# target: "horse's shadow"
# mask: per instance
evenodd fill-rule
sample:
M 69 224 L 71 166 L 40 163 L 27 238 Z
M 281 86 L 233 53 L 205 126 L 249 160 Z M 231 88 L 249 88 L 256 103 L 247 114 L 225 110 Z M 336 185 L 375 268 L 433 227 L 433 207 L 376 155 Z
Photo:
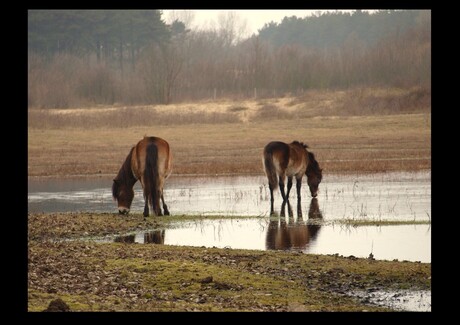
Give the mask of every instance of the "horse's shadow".
M 303 220 L 302 206 L 299 200 L 297 204 L 297 217 L 294 219 L 294 212 L 289 201 L 284 201 L 281 206 L 279 217 L 275 218 L 271 217 L 266 235 L 266 248 L 272 250 L 289 250 L 293 249 L 298 250 L 306 250 L 317 237 L 321 227 L 321 222 L 323 218 L 322 213 L 320 210 L 317 198 L 312 198 L 308 212 L 308 223 Z M 286 221 L 286 207 L 287 205 L 288 217 Z

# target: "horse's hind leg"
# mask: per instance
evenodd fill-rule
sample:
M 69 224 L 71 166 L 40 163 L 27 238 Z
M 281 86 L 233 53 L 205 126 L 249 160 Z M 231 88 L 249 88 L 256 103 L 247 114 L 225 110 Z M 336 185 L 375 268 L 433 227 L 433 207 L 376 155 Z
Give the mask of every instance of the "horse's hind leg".
M 163 204 L 164 215 L 170 215 L 170 213 L 166 204 L 165 203 L 163 193 L 161 195 L 162 204 Z
M 158 216 L 162 216 L 163 215 L 160 207 L 160 198 L 162 198 L 162 193 L 159 189 L 157 192 L 157 199 L 155 203 L 154 201 L 155 207 L 153 207 L 154 210 L 156 215 Z
M 145 199 L 145 203 L 143 215 L 144 217 L 145 218 L 149 216 L 149 208 L 148 199 Z
M 286 201 L 283 201 L 281 205 L 280 214 L 280 218 L 285 218 L 285 213 Z
M 285 185 L 284 182 L 285 177 L 284 175 L 280 175 L 279 178 L 279 186 L 283 200 L 284 201 L 288 200 L 287 199 L 286 194 L 285 196 L 284 185 Z
M 274 189 L 270 183 L 269 181 L 270 198 L 271 205 L 270 208 L 270 215 L 273 215 L 274 213 L 274 200 L 273 191 Z
M 292 182 L 293 178 L 292 176 L 288 176 L 287 190 L 286 197 L 287 201 L 289 198 L 290 191 L 292 187 Z

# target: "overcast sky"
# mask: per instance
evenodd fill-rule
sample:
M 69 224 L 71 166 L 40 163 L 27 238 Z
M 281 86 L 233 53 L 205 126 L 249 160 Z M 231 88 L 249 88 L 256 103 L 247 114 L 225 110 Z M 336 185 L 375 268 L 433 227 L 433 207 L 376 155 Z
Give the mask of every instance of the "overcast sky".
M 265 23 L 272 21 L 280 23 L 285 16 L 296 16 L 300 18 L 311 15 L 316 12 L 333 11 L 335 10 L 229 10 L 237 13 L 242 22 L 246 21 L 247 31 L 247 36 L 251 35 L 263 27 Z M 194 17 L 189 27 L 204 29 L 209 27 L 216 26 L 218 17 L 220 13 L 227 11 L 228 10 L 187 10 L 185 11 L 194 13 L 189 17 Z M 171 18 L 175 15 L 183 15 L 184 10 L 163 10 L 163 17 L 167 23 L 171 23 Z M 351 12 L 354 10 L 343 10 Z

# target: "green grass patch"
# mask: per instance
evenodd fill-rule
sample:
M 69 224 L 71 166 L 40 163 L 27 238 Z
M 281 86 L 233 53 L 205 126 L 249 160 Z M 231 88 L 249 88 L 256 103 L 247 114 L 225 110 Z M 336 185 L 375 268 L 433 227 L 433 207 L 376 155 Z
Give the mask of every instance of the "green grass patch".
M 342 293 L 349 291 L 368 288 L 395 289 L 407 288 L 427 290 L 431 288 L 431 264 L 410 262 L 380 261 L 331 255 L 324 256 L 287 252 L 189 247 L 185 246 L 145 245 L 114 243 L 65 242 L 55 243 L 31 241 L 29 245 L 29 311 L 39 311 L 45 309 L 50 301 L 59 297 L 65 301 L 73 311 L 218 311 L 383 311 L 389 309 L 368 305 Z

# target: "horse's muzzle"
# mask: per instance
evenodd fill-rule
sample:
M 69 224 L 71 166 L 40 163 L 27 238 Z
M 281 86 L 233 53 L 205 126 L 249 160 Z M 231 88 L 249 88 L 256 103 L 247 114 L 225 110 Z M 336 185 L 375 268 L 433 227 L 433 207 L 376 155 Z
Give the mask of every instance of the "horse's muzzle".
M 129 209 L 124 208 L 120 208 L 122 209 L 119 209 L 119 214 L 122 215 L 127 215 L 129 213 Z

